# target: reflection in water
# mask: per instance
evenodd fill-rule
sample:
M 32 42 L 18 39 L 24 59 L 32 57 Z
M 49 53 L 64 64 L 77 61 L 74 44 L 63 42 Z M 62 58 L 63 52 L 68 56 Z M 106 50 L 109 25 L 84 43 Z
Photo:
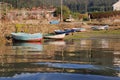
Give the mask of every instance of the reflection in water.
M 34 43 L 36 42 L 32 43 L 30 42 L 20 42 L 18 43 L 13 43 L 13 49 L 20 49 L 24 51 L 26 50 L 27 51 L 42 51 L 43 49 L 43 47 L 41 43 L 39 42 Z
M 0 64 L 1 62 L 0 69 L 0 76 L 1 76 L 0 80 L 23 80 L 21 79 L 29 80 L 43 80 L 44 77 L 44 80 L 67 80 L 65 79 L 72 80 L 119 80 L 120 78 L 120 40 L 119 38 L 115 39 L 115 38 L 110 39 L 104 38 L 89 38 L 87 39 L 83 39 L 64 41 L 45 41 L 45 42 L 41 44 L 31 43 L 14 43 L 12 47 L 13 48 L 9 48 L 9 53 L 11 54 L 7 54 L 7 52 L 3 54 L 0 54 Z M 28 54 L 31 53 L 33 54 Z
M 44 42 L 47 44 L 53 45 L 64 46 L 66 45 L 66 42 L 63 40 L 56 40 L 58 41 L 54 40 L 56 41 L 52 40 L 48 40 Z
M 49 42 L 49 44 L 56 45 L 61 45 L 62 46 L 63 45 L 64 47 L 65 43 L 64 41 L 55 41 L 53 42 Z
M 102 39 L 101 42 L 101 47 L 104 48 L 109 48 L 109 45 L 108 40 L 104 39 Z
M 9 78 L 0 78 L 0 80 L 7 80 L 5 79 L 10 80 L 119 80 L 119 78 L 113 77 L 108 77 L 93 75 L 87 75 L 77 74 L 73 74 L 59 73 L 25 73 L 27 74 L 23 73 L 22 74 L 13 76 L 12 78 L 8 77 Z

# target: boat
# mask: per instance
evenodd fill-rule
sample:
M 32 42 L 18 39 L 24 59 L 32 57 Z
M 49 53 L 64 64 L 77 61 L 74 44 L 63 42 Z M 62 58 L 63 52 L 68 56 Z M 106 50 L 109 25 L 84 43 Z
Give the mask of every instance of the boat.
M 36 33 L 32 34 L 20 32 L 16 33 L 11 33 L 11 34 L 13 41 L 18 41 L 31 42 L 37 42 L 41 41 L 43 37 L 41 33 Z
M 93 30 L 108 30 L 109 26 L 107 25 L 103 25 L 105 26 L 94 26 L 90 28 Z
M 75 32 L 83 32 L 87 30 L 84 28 L 73 28 L 71 29 Z
M 49 34 L 47 34 L 42 37 L 45 39 L 64 39 L 65 35 L 65 33 L 61 34 L 57 34 L 51 33 Z
M 61 23 L 57 20 L 53 20 L 49 22 L 51 23 L 49 24 L 57 24 Z
M 53 31 L 57 34 L 62 34 L 66 32 L 63 30 L 55 30 Z
M 66 29 L 64 30 L 55 30 L 53 31 L 57 34 L 61 34 L 66 33 L 64 34 L 69 35 L 69 33 L 75 32 L 71 29 Z
M 72 18 L 69 18 L 65 19 L 65 22 L 71 22 L 76 21 Z

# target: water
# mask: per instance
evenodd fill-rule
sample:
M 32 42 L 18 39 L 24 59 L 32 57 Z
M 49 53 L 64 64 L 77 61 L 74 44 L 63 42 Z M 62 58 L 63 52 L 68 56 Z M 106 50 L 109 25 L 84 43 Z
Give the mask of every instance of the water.
M 0 80 L 120 80 L 120 38 L 118 37 L 107 38 L 103 37 L 96 37 L 94 38 L 85 38 L 74 40 L 61 41 L 57 41 L 45 40 L 44 42 L 40 43 L 20 43 L 6 44 L 6 46 L 4 46 L 0 47 L 1 51 L 0 52 Z

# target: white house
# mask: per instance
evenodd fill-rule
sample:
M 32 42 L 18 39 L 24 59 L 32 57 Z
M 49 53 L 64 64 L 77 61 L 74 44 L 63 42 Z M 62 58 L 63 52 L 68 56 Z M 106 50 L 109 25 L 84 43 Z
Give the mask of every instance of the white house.
M 113 5 L 113 10 L 116 11 L 120 11 L 120 0 L 114 4 Z

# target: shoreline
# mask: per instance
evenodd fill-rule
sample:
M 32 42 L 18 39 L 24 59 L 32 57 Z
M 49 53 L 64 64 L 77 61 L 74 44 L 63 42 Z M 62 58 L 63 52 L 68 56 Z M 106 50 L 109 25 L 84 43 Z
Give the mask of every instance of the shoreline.
M 120 38 L 120 29 L 118 30 L 109 30 L 105 31 L 107 30 L 96 31 L 82 32 L 76 32 L 72 35 L 69 35 L 65 37 L 66 41 L 68 39 L 74 39 L 87 38 L 96 38 L 98 37 L 101 38 L 99 37 L 103 38 L 101 37 L 108 38 L 118 36 L 116 37 Z
M 94 34 L 99 36 L 100 34 L 104 35 L 102 34 L 111 34 L 115 35 L 116 34 L 120 34 L 120 25 L 118 26 L 111 26 L 110 24 L 110 28 L 109 30 L 95 31 L 94 31 L 90 29 L 93 24 L 90 24 L 90 25 L 86 22 L 74 22 L 68 23 L 70 22 L 63 22 L 65 23 L 55 24 L 24 24 L 24 26 L 20 27 L 19 26 L 19 31 L 27 32 L 28 33 L 37 33 L 39 32 L 44 34 L 45 33 L 50 33 L 55 31 L 53 30 L 61 29 L 61 30 L 66 28 L 70 28 L 81 27 L 85 28 L 88 30 L 85 32 L 79 32 L 81 34 L 76 33 L 78 32 L 75 33 L 73 34 L 75 35 L 69 35 L 64 38 L 66 39 L 79 37 L 77 38 L 88 37 L 91 35 L 92 37 Z M 1 38 L 0 43 L 4 43 L 7 42 L 5 38 L 5 36 L 9 35 L 11 32 L 15 32 L 16 28 L 15 30 L 15 23 L 6 22 L 3 24 L 4 23 L 0 24 L 1 27 L 0 28 L 1 32 L 0 33 L 1 36 L 0 37 Z

